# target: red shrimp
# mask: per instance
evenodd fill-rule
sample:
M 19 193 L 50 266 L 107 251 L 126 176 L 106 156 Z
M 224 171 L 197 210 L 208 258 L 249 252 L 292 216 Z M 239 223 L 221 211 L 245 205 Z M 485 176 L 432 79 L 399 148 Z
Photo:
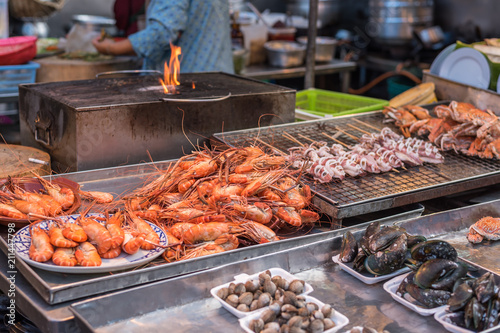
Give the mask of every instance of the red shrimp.
M 110 250 L 103 254 L 101 254 L 101 258 L 108 259 L 112 259 L 117 257 L 121 254 L 122 250 L 121 246 L 118 246 L 118 247 L 110 249 Z
M 53 246 L 61 248 L 71 248 L 75 247 L 79 244 L 78 243 L 69 239 L 65 238 L 62 232 L 62 229 L 53 225 L 51 225 L 49 229 L 49 232 L 50 242 Z
M 102 262 L 101 258 L 96 248 L 89 242 L 83 242 L 76 248 L 75 255 L 77 261 L 80 266 L 101 266 Z
M 54 248 L 50 243 L 50 239 L 46 232 L 38 226 L 34 227 L 30 227 L 31 239 L 31 244 L 29 250 L 29 257 L 33 260 L 39 262 L 45 262 L 51 259 L 54 252 Z
M 78 223 L 80 224 L 87 235 L 89 240 L 93 243 L 97 245 L 97 248 L 100 254 L 107 252 L 111 248 L 112 244 L 112 237 L 109 231 L 100 223 L 96 221 L 91 218 L 82 216 L 78 219 Z
M 80 194 L 82 198 L 89 200 L 95 201 L 100 204 L 111 203 L 114 199 L 112 194 L 104 192 L 94 191 L 84 191 L 80 190 L 79 193 Z
M 112 238 L 111 239 L 112 245 L 111 243 L 111 248 L 115 248 L 120 247 L 120 246 L 123 242 L 124 238 L 124 232 L 122 228 L 122 224 L 124 220 L 124 216 L 123 216 L 122 212 L 117 212 L 112 216 L 108 218 L 106 223 L 106 227 L 110 234 Z
M 132 227 L 137 231 L 145 235 L 145 238 L 141 248 L 145 250 L 152 250 L 156 248 L 155 244 L 159 244 L 160 240 L 159 236 L 147 222 L 138 217 L 131 213 L 131 219 L 130 219 Z
M 77 260 L 75 256 L 75 248 L 64 248 L 58 247 L 55 251 L 52 257 L 52 259 L 53 263 L 59 266 L 74 266 L 77 264 Z
M 87 235 L 84 230 L 81 226 L 75 223 L 72 223 L 68 222 L 67 224 L 66 222 L 64 229 L 62 229 L 62 233 L 64 237 L 73 241 L 78 242 L 84 242 L 88 239 Z
M 0 216 L 3 216 L 18 219 L 26 219 L 29 217 L 28 216 L 17 209 L 7 204 L 4 204 L 0 203 Z
M 144 235 L 136 233 L 125 232 L 125 235 L 124 240 L 122 244 L 122 250 L 128 254 L 132 255 L 133 254 L 137 253 L 141 247 L 144 241 Z M 133 235 L 135 234 L 136 236 Z

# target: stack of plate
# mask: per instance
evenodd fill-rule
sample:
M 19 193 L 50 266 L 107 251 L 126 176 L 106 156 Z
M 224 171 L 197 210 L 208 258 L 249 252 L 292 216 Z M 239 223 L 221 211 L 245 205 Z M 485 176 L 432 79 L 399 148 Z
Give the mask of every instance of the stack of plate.
M 489 64 L 485 56 L 480 52 L 472 48 L 465 47 L 456 49 L 456 44 L 451 44 L 442 51 L 433 62 L 430 68 L 430 73 L 437 75 L 443 78 L 458 82 L 483 89 L 488 89 L 491 75 Z M 497 85 L 497 92 L 500 92 L 500 87 Z

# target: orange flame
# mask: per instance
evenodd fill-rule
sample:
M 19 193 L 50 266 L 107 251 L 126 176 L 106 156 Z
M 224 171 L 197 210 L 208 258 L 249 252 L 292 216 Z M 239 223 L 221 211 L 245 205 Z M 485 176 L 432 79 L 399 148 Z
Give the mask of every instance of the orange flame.
M 175 93 L 176 91 L 175 85 L 176 86 L 180 85 L 179 79 L 180 77 L 179 72 L 180 74 L 180 64 L 179 57 L 181 54 L 181 47 L 173 45 L 174 44 L 170 43 L 171 51 L 171 55 L 169 63 L 165 62 L 164 67 L 164 78 L 162 81 L 161 77 L 159 80 L 164 89 L 165 93 Z

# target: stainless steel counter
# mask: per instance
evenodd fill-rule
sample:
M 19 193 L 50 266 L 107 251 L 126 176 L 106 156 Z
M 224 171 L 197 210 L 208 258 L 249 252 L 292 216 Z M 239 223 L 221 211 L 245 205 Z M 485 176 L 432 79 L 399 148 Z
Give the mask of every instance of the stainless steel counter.
M 303 77 L 305 74 L 305 66 L 289 68 L 281 68 L 271 67 L 268 65 L 254 65 L 252 66 L 248 66 L 241 75 L 252 78 L 261 80 L 268 79 L 282 79 Z M 335 59 L 326 63 L 319 63 L 314 66 L 315 75 L 323 75 L 340 73 L 341 77 L 341 87 L 343 92 L 347 92 L 349 88 L 351 72 L 356 69 L 356 62 L 347 62 Z

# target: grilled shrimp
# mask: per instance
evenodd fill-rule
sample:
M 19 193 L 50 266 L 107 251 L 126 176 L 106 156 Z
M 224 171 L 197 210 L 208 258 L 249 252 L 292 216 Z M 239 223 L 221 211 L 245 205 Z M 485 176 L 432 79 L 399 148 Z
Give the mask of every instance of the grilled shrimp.
M 58 247 L 55 251 L 52 257 L 52 259 L 53 263 L 59 266 L 74 266 L 77 264 L 77 260 L 75 256 L 75 248 L 64 248 Z
M 119 246 L 123 243 L 124 237 L 124 232 L 121 226 L 124 220 L 124 217 L 121 212 L 117 212 L 117 213 L 107 219 L 106 226 L 106 227 L 110 234 L 112 238 L 111 239 L 112 242 L 111 247 L 114 248 L 121 247 Z
M 84 191 L 80 190 L 79 193 L 80 194 L 82 198 L 95 201 L 100 204 L 102 204 L 109 203 L 113 201 L 113 195 L 109 193 L 96 191 Z
M 201 242 L 212 241 L 225 234 L 243 232 L 244 230 L 236 224 L 221 222 L 208 222 L 210 223 L 198 224 L 193 226 L 184 232 L 181 238 L 186 244 L 193 244 Z
M 62 229 L 53 225 L 52 224 L 49 228 L 49 232 L 50 242 L 53 246 L 61 248 L 72 248 L 78 246 L 78 243 L 69 239 L 65 238 L 62 232 Z
M 77 261 L 80 266 L 100 266 L 102 262 L 101 258 L 96 248 L 89 242 L 83 242 L 76 248 L 75 255 Z
M 273 216 L 273 213 L 271 209 L 267 204 L 261 202 L 257 202 L 253 205 L 247 204 L 243 204 L 235 203 L 233 206 L 234 209 L 242 215 L 242 217 L 264 224 L 266 224 L 270 222 Z
M 91 218 L 81 216 L 78 220 L 79 224 L 80 224 L 87 235 L 89 240 L 93 243 L 97 245 L 97 248 L 100 254 L 107 252 L 111 248 L 112 244 L 112 237 L 110 233 L 103 225 L 96 221 Z
M 125 232 L 124 236 L 124 240 L 121 247 L 124 252 L 131 255 L 137 253 L 141 247 L 144 241 L 144 236 L 143 234 L 139 234 L 135 236 L 134 237 L 134 233 L 126 232 Z
M 159 244 L 160 240 L 159 236 L 147 222 L 138 217 L 131 214 L 131 224 L 134 229 L 139 232 L 145 235 L 144 241 L 141 246 L 142 249 L 147 250 L 151 250 L 156 248 L 155 244 Z
M 107 253 L 101 254 L 101 256 L 102 258 L 107 259 L 112 259 L 117 257 L 121 254 L 122 250 L 121 246 L 119 246 L 114 248 L 113 248 L 106 252 Z
M 17 209 L 7 204 L 4 204 L 0 203 L 0 216 L 3 216 L 18 219 L 26 219 L 29 217 L 28 216 Z
M 79 225 L 75 223 L 72 223 L 68 222 L 62 230 L 62 235 L 66 238 L 76 242 L 82 242 L 86 241 L 88 237 L 83 228 Z
M 39 262 L 45 262 L 51 259 L 54 252 L 54 248 L 50 243 L 50 239 L 46 232 L 38 226 L 30 227 L 31 239 L 31 245 L 29 249 L 29 257 L 33 260 Z
M 25 214 L 30 214 L 45 215 L 45 210 L 43 206 L 42 206 L 37 202 L 30 202 L 23 200 L 14 200 L 13 199 L 12 204 L 16 209 Z

